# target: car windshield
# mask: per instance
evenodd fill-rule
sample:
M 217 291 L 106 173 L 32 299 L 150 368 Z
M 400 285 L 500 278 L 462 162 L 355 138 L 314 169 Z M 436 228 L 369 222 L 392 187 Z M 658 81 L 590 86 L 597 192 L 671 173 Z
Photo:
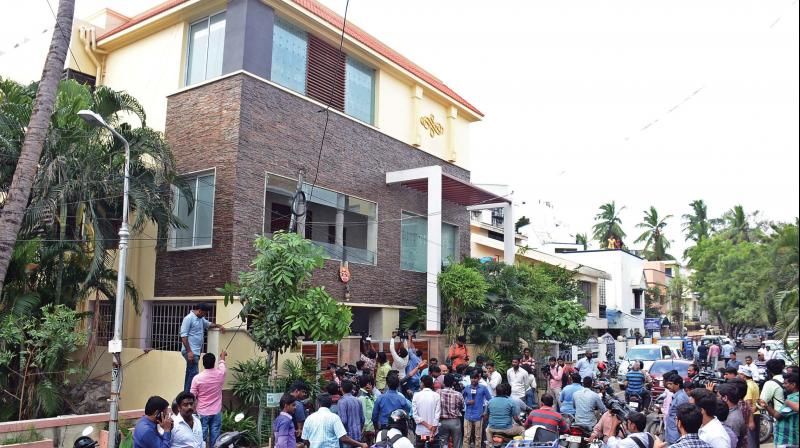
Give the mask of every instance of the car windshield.
M 649 372 L 650 375 L 662 374 L 668 371 L 673 369 L 677 370 L 679 374 L 683 377 L 688 376 L 688 363 L 658 362 L 654 363 Z
M 639 360 L 652 361 L 656 360 L 661 359 L 661 348 L 631 348 L 627 354 L 627 360 Z

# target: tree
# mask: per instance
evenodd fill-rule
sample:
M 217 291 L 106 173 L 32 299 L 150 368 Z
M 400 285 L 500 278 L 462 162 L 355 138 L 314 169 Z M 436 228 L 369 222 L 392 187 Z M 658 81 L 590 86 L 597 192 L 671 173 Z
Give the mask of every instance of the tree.
M 449 266 L 439 274 L 438 282 L 442 297 L 448 309 L 446 330 L 452 343 L 457 336 L 464 333 L 464 323 L 468 314 L 483 307 L 486 302 L 486 293 L 488 289 L 488 285 L 485 279 L 476 269 L 457 263 Z
M 72 28 L 74 9 L 74 0 L 60 0 L 54 29 L 49 50 L 45 60 L 41 81 L 39 84 L 16 169 L 0 211 L 0 290 L 3 289 L 4 281 L 18 233 L 22 225 L 23 218 L 37 171 L 40 157 L 45 141 L 54 107 L 58 85 L 65 63 Z
M 788 335 L 798 331 L 798 276 L 800 276 L 800 239 L 798 235 L 798 219 L 794 223 L 772 224 L 772 233 L 766 241 L 768 258 L 771 262 L 771 267 L 764 277 L 765 291 L 764 297 L 768 312 L 768 319 L 770 324 L 775 326 L 781 331 L 781 335 L 785 340 Z
M 664 229 L 667 225 L 666 220 L 672 217 L 672 215 L 667 215 L 660 218 L 657 211 L 653 205 L 649 210 L 645 210 L 643 220 L 637 227 L 646 229 L 635 241 L 635 243 L 645 242 L 644 252 L 645 258 L 651 261 L 673 259 L 675 258 L 666 252 L 669 248 L 671 244 L 664 234 Z
M 737 243 L 742 241 L 747 242 L 751 242 L 755 241 L 758 235 L 758 229 L 750 225 L 751 218 L 756 216 L 758 212 L 753 213 L 752 216 L 748 216 L 741 205 L 736 205 L 722 216 L 721 222 L 724 227 L 721 232 L 729 239 Z
M 711 224 L 709 221 L 707 211 L 707 206 L 702 199 L 692 201 L 689 205 L 692 207 L 692 214 L 683 214 L 684 224 L 683 229 L 686 234 L 684 239 L 697 242 L 709 237 L 712 230 Z
M 685 295 L 688 289 L 687 280 L 677 271 L 668 286 L 668 292 L 670 300 L 670 311 L 672 324 L 677 328 L 678 334 L 682 335 L 685 318 L 684 313 L 685 299 Z
M 145 113 L 140 103 L 130 95 L 101 86 L 92 90 L 69 79 L 60 83 L 56 103 L 44 149 L 41 153 L 31 195 L 25 211 L 20 234 L 28 238 L 39 235 L 48 240 L 85 240 L 92 246 L 85 249 L 93 256 L 92 274 L 97 273 L 113 261 L 113 251 L 116 247 L 122 209 L 122 200 L 124 153 L 121 144 L 109 136 L 107 130 L 89 127 L 76 113 L 82 109 L 93 109 L 129 141 L 131 154 L 130 189 L 132 231 L 140 233 L 149 222 L 157 224 L 157 247 L 164 247 L 171 228 L 186 227 L 173 215 L 174 203 L 172 184 L 185 193 L 191 192 L 177 172 L 173 156 L 162 134 L 147 127 Z M 25 138 L 24 119 L 33 100 L 25 94 L 34 91 L 7 80 L 0 82 L 0 92 L 9 100 L 0 105 L 0 153 L 10 169 L 0 171 L 0 188 L 11 183 L 8 175 L 19 157 L 16 143 Z M 135 128 L 121 121 L 122 116 L 140 120 L 141 126 Z
M 617 209 L 615 201 L 610 202 L 600 206 L 600 211 L 595 217 L 596 222 L 593 228 L 593 239 L 599 241 L 601 247 L 606 247 L 608 240 L 613 237 L 621 239 L 627 236 L 621 227 L 621 220 L 619 215 L 625 208 L 624 206 Z
M 579 233 L 575 235 L 575 243 L 578 244 L 582 245 L 584 251 L 588 249 L 588 242 L 587 235 L 584 233 Z
M 250 332 L 253 341 L 267 354 L 267 366 L 275 368 L 273 361 L 279 354 L 296 345 L 300 338 L 318 341 L 338 341 L 349 334 L 352 317 L 349 307 L 338 304 L 323 287 L 313 287 L 311 281 L 313 271 L 324 266 L 325 255 L 322 248 L 296 234 L 281 231 L 273 234 L 271 238 L 264 236 L 257 237 L 254 243 L 257 254 L 252 263 L 253 270 L 240 273 L 239 283 L 229 283 L 217 290 L 224 295 L 224 305 L 233 304 L 236 295 L 242 306 L 240 317 L 253 323 Z
M 86 334 L 75 330 L 82 318 L 81 314 L 60 305 L 43 307 L 41 316 L 21 315 L 7 315 L 0 320 L 0 381 L 5 392 L 0 398 L 0 416 L 15 417 L 19 420 L 55 416 L 64 411 L 66 385 L 70 384 L 70 375 L 78 374 L 78 369 L 70 366 L 74 361 L 69 357 L 86 344 Z
M 765 247 L 761 244 L 746 242 L 735 243 L 723 235 L 718 234 L 701 241 L 689 251 L 691 261 L 689 265 L 694 271 L 691 277 L 692 290 L 701 294 L 700 304 L 716 317 L 719 326 L 729 334 L 737 334 L 739 329 L 745 329 L 766 324 L 766 306 L 762 298 L 764 287 L 764 274 L 772 267 Z
M 515 233 L 519 233 L 520 228 L 521 228 L 530 224 L 530 219 L 525 216 L 521 216 L 517 221 L 515 224 Z

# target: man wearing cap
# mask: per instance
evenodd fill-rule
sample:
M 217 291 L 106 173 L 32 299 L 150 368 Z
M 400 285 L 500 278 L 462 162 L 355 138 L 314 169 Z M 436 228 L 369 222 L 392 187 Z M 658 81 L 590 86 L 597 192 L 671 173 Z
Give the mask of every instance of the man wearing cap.
M 192 311 L 184 317 L 181 326 L 180 333 L 180 337 L 182 345 L 181 352 L 187 362 L 185 374 L 184 391 L 189 393 L 192 381 L 199 371 L 198 363 L 204 343 L 205 331 L 209 328 L 216 328 L 225 331 L 221 325 L 211 323 L 205 318 L 209 308 L 207 304 L 200 303 L 195 305 Z
M 759 431 L 761 416 L 757 403 L 760 396 L 759 388 L 752 377 L 752 369 L 742 364 L 738 369 L 738 377 L 746 382 L 747 386 L 747 390 L 743 400 L 748 403 L 753 411 L 753 419 L 754 425 L 748 427 L 748 444 L 749 448 L 757 448 L 759 445 Z

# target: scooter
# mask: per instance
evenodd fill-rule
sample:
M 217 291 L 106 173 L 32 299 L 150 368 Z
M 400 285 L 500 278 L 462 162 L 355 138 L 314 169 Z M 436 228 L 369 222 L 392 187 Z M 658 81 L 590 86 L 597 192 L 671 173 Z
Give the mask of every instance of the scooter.
M 236 431 L 222 433 L 214 444 L 213 448 L 236 448 L 244 446 L 243 442 L 246 434 L 244 432 Z M 244 413 L 239 413 L 234 416 L 234 421 L 238 423 L 244 419 Z

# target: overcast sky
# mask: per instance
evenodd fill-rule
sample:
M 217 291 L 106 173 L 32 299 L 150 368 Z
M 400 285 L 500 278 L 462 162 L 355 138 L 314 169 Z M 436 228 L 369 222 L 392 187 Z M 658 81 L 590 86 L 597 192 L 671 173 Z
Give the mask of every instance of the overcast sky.
M 585 0 L 563 1 L 350 0 L 348 19 L 433 73 L 486 114 L 484 121 L 471 127 L 472 180 L 477 183 L 509 183 L 517 203 L 528 202 L 515 213 L 531 213 L 530 204 L 550 200 L 558 219 L 569 225 L 571 232 L 589 232 L 599 205 L 611 200 L 627 207 L 622 216 L 628 244 L 640 233 L 635 229 L 644 209 L 654 204 L 661 214 L 673 214 L 667 235 L 675 242 L 672 253 L 679 256 L 685 246 L 680 230 L 680 216 L 689 211 L 689 201 L 704 198 L 712 215 L 719 215 L 737 203 L 772 220 L 791 220 L 799 214 L 798 67 L 798 0 L 610 1 Z M 0 52 L 32 31 L 54 23 L 45 0 L 3 1 L 6 13 L 0 17 Z M 85 15 L 105 4 L 130 15 L 154 1 L 77 0 L 77 16 Z M 328 6 L 343 15 L 346 0 L 322 0 Z

